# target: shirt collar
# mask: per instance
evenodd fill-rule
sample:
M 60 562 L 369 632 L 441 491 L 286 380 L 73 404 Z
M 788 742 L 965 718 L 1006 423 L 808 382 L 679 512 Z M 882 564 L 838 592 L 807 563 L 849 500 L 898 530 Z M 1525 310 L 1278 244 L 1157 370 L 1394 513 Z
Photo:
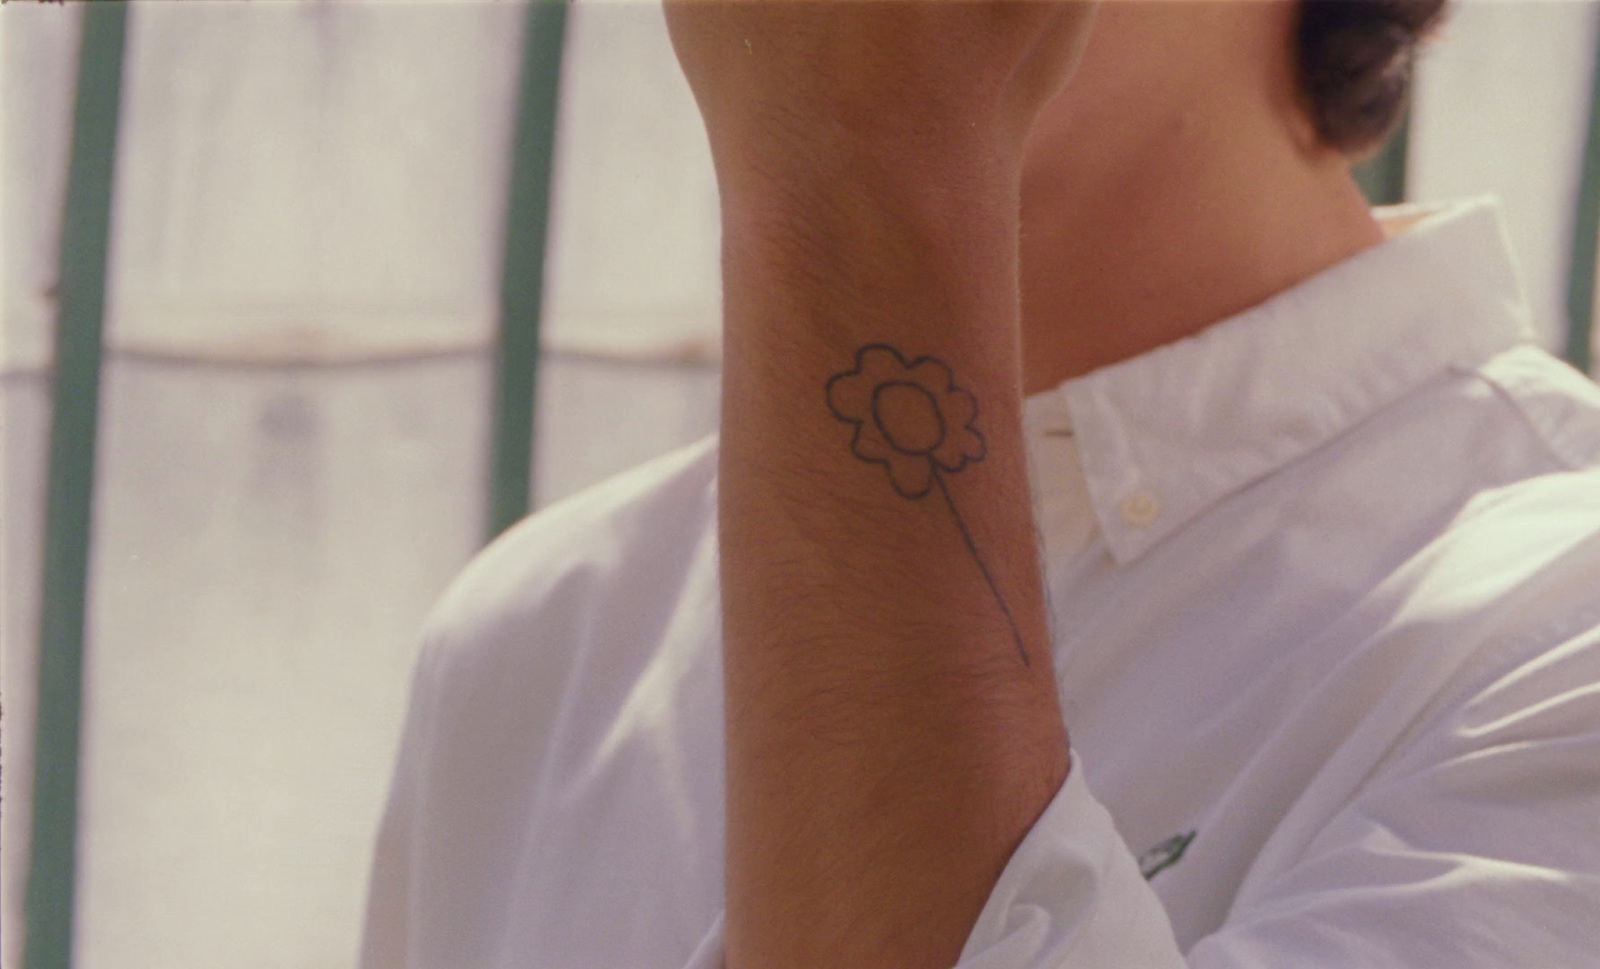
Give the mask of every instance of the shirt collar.
M 1478 365 L 1499 351 L 1533 338 L 1530 318 L 1496 201 L 1482 197 L 1427 210 L 1409 231 L 1377 244 L 1263 302 L 1192 336 L 1077 378 L 1027 399 L 1031 444 L 1054 417 L 1073 431 L 1092 509 L 1114 560 L 1126 565 L 1228 495 L 1298 459 L 1443 371 Z

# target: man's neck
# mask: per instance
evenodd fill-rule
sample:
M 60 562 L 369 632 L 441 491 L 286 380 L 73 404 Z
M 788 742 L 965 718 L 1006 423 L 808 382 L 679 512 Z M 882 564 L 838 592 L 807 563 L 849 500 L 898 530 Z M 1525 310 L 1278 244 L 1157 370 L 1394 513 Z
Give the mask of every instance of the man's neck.
M 1114 152 L 1075 153 L 1071 118 L 1052 130 L 1048 116 L 1035 131 L 1037 161 L 1025 175 L 1022 200 L 1021 283 L 1024 390 L 1030 394 L 1185 337 L 1248 308 L 1385 238 L 1340 158 L 1324 151 L 1310 158 L 1280 128 L 1264 124 L 1240 131 L 1241 118 L 1205 117 L 1192 111 L 1131 148 Z

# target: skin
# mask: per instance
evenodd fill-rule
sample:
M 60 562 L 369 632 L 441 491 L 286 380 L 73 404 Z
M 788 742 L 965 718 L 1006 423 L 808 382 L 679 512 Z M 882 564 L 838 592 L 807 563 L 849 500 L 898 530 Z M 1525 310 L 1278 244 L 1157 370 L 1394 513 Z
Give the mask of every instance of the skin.
M 1041 111 L 1028 144 L 1023 187 L 1022 288 L 1026 391 L 1032 393 L 1184 337 L 1242 310 L 1385 238 L 1350 174 L 1350 159 L 1319 142 L 1297 94 L 1292 43 L 1294 4 L 1289 2 L 1107 2 L 1101 9 L 1079 71 L 1066 91 Z
M 732 969 L 821 965 L 951 966 L 1006 862 L 1066 778 L 1070 764 L 1050 654 L 1020 425 L 1021 395 L 1195 332 L 1381 239 L 1340 157 L 1316 144 L 1293 96 L 1287 2 L 1108 4 L 1096 16 L 1083 4 L 666 2 L 669 33 L 705 120 L 723 203 L 724 379 L 718 496 L 727 738 L 726 964 Z M 936 359 L 976 404 L 982 459 L 950 463 L 928 495 L 889 477 L 851 435 L 851 402 L 833 391 L 875 345 Z

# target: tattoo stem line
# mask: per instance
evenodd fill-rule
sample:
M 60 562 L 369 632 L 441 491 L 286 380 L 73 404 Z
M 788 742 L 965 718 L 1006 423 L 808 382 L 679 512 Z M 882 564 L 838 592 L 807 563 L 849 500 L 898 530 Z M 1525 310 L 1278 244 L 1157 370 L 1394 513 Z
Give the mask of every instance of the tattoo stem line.
M 1010 610 L 994 579 L 979 552 L 974 540 L 954 502 L 953 498 L 944 479 L 938 468 L 933 468 L 932 477 L 949 508 L 967 547 L 996 600 L 1010 627 L 1019 654 L 1025 666 L 1031 667 L 1031 663 L 1018 627 Z

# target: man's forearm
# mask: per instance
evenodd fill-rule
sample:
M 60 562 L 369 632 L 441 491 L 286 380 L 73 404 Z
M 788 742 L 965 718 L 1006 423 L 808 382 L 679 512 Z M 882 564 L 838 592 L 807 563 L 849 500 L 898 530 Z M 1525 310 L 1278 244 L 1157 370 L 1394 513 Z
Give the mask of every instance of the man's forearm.
M 728 745 L 728 960 L 730 967 L 794 965 L 951 965 L 1004 864 L 1066 775 L 1067 755 L 1048 644 L 1020 429 L 1016 168 L 974 139 L 947 151 L 773 153 L 738 179 L 723 174 L 725 356 L 720 501 Z

